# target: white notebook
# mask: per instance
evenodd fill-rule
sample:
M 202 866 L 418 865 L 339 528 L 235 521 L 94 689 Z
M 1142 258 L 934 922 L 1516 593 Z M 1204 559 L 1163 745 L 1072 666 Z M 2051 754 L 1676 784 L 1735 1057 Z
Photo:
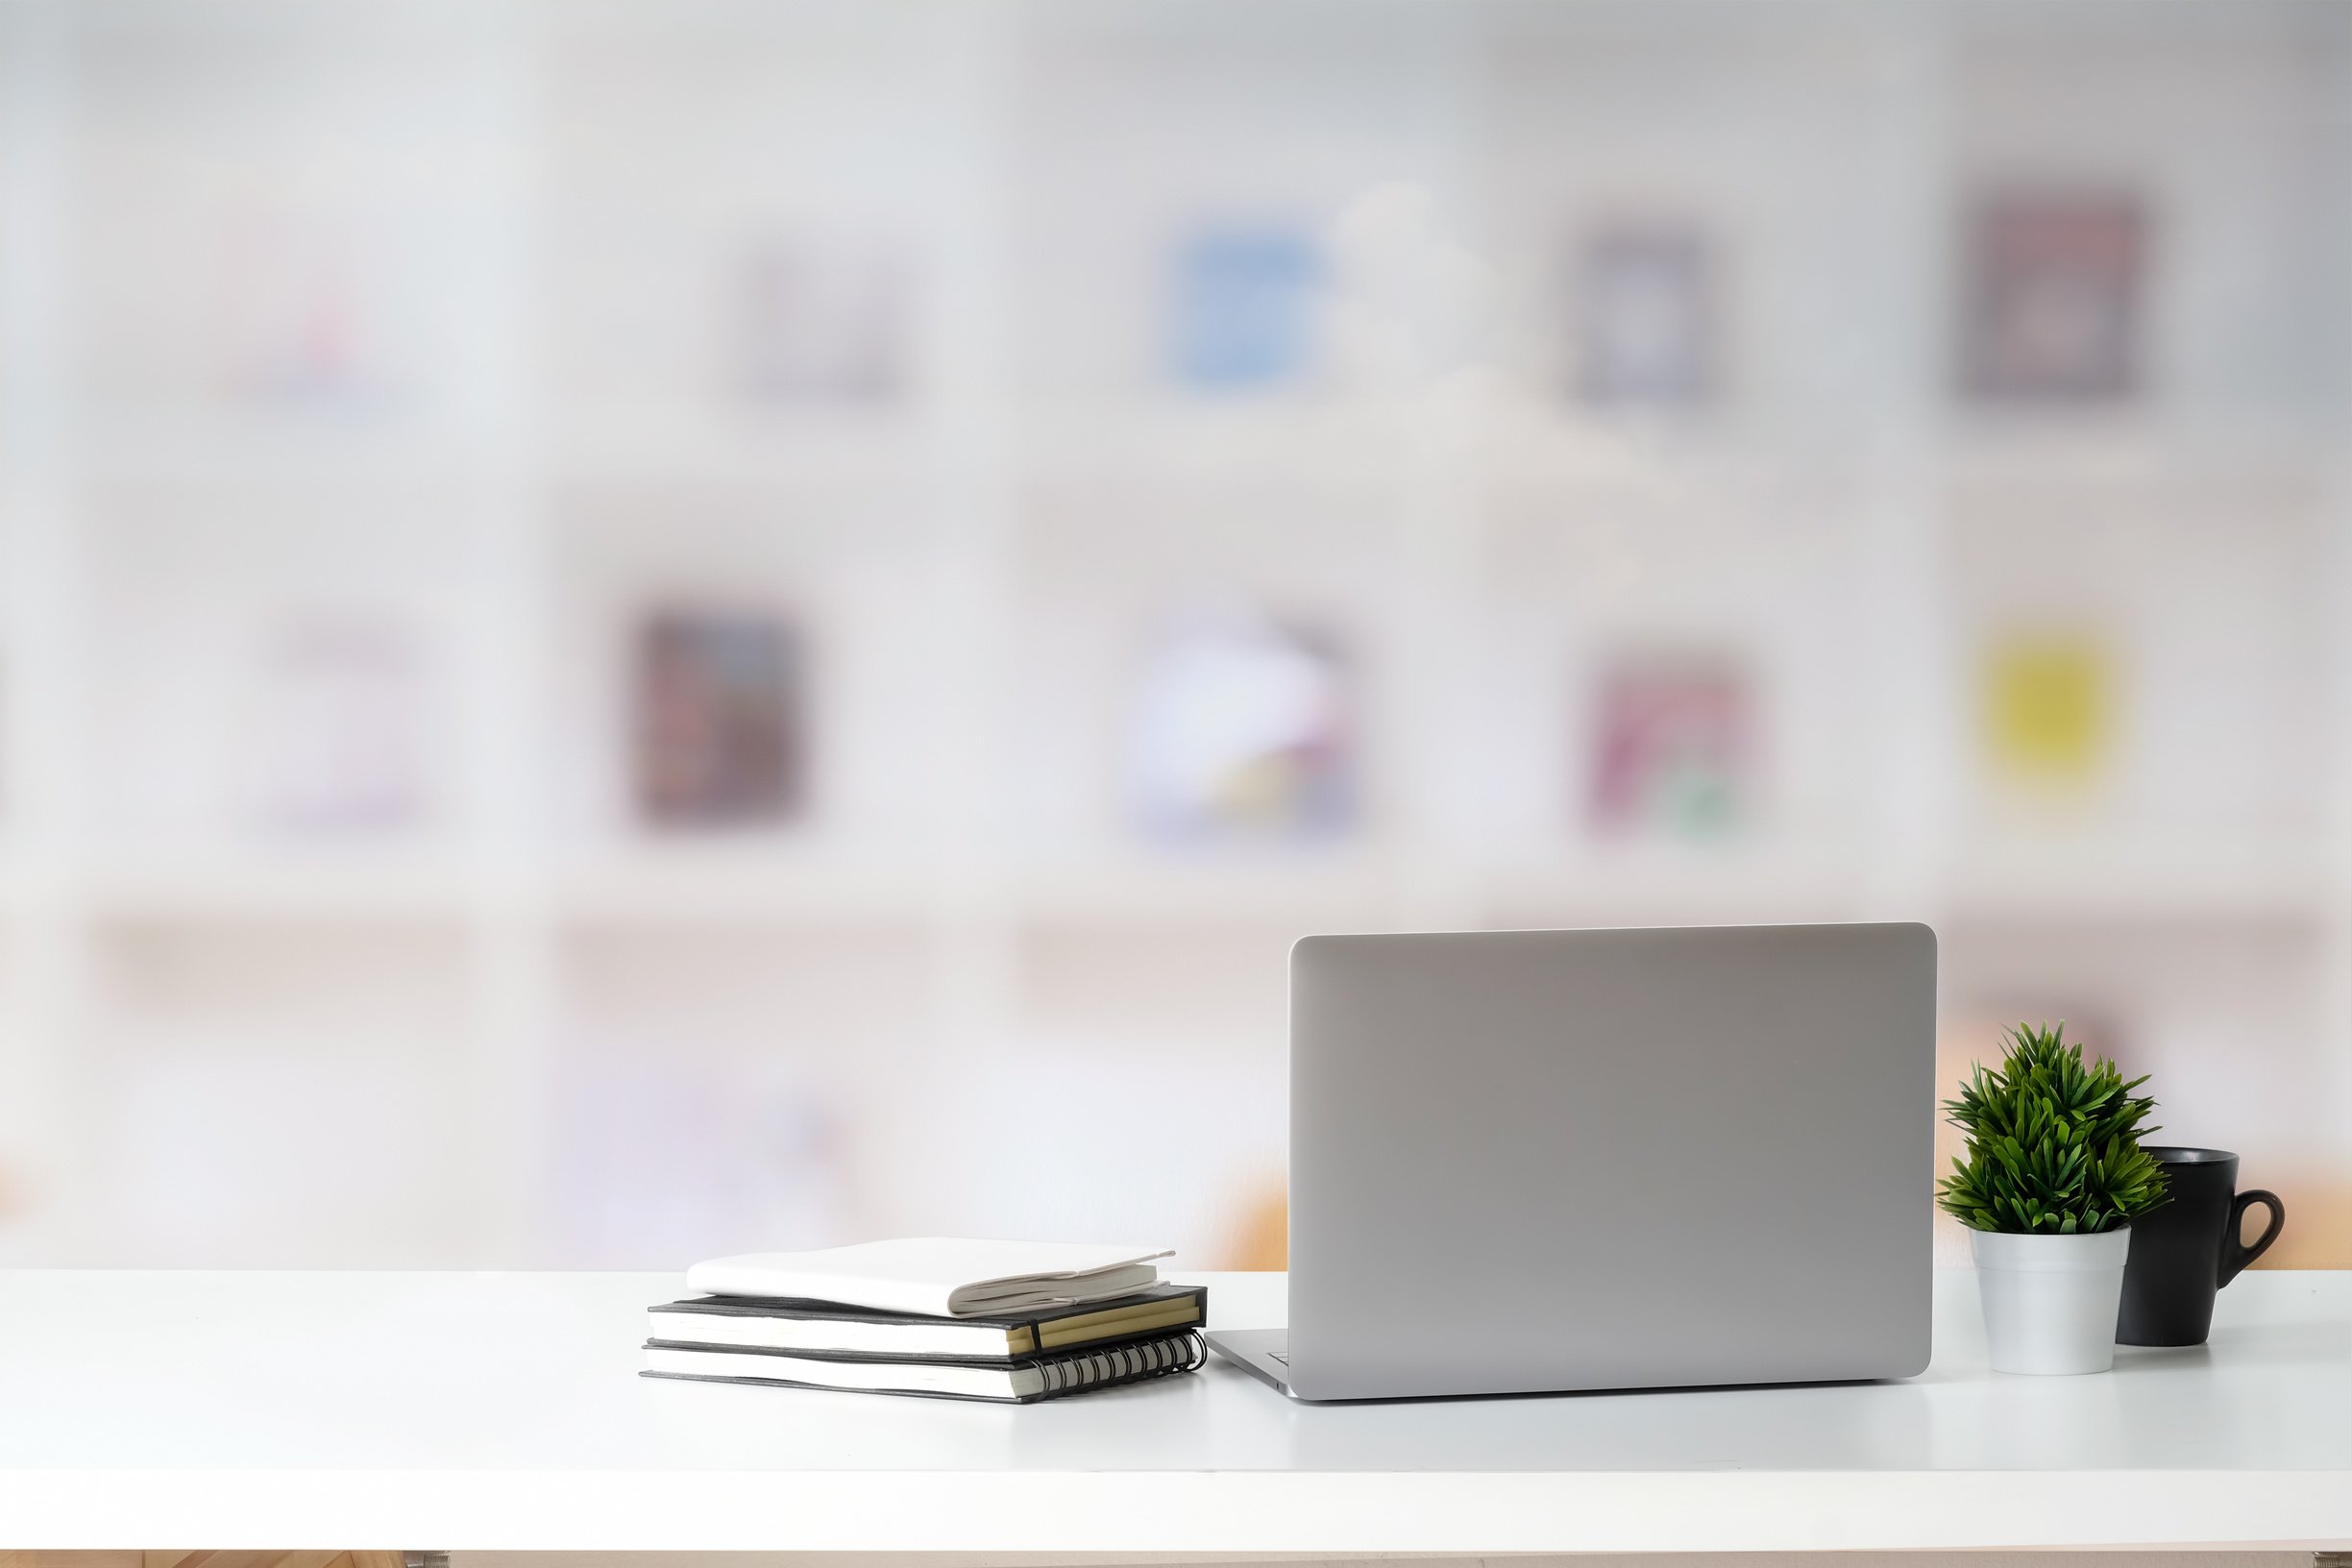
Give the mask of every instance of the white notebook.
M 689 1288 L 710 1294 L 826 1301 L 913 1314 L 957 1316 L 1009 1313 L 1112 1299 L 1142 1289 L 1159 1278 L 1152 1260 L 1170 1255 L 1170 1250 L 1070 1243 L 921 1237 L 879 1241 L 817 1251 L 739 1255 L 697 1263 L 687 1273 Z

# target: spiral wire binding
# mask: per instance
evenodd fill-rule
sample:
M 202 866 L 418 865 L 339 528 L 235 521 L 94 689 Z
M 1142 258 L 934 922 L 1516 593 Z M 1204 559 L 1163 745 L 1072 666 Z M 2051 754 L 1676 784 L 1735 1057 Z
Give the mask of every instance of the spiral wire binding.
M 1152 1380 L 1196 1369 L 1208 1359 L 1205 1341 L 1197 1330 L 1180 1335 L 1105 1350 L 1066 1352 L 1032 1363 L 1043 1381 L 1043 1395 L 1071 1392 L 1090 1387 Z

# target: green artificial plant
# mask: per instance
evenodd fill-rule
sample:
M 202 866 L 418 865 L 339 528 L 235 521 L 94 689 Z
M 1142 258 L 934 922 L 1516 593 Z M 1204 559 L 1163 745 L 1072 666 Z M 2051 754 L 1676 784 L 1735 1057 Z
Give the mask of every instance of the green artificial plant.
M 1950 1121 L 1968 1135 L 1968 1148 L 1939 1187 L 1939 1205 L 1971 1229 L 2012 1234 L 2089 1235 L 2115 1229 L 2169 1200 L 2165 1170 L 2141 1145 L 2142 1123 L 2156 1102 L 2131 1093 L 2147 1079 L 2125 1082 L 2113 1063 L 2102 1056 L 2086 1065 L 2080 1043 L 2063 1041 L 2063 1022 L 2055 1027 L 2018 1026 L 2006 1032 L 2005 1058 L 1995 1071 L 1976 1064 L 1958 1098 L 1944 1103 Z

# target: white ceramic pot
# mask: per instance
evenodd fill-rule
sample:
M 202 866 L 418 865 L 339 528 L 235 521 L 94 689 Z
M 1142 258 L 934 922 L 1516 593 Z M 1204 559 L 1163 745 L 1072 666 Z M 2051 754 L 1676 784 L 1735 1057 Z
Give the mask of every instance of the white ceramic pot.
M 2131 1237 L 2128 1227 L 2091 1235 L 2019 1235 L 1971 1231 L 1971 1244 L 1978 1280 L 1991 1366 L 1999 1372 L 2047 1375 L 2102 1372 L 2112 1366 L 2122 1280 Z

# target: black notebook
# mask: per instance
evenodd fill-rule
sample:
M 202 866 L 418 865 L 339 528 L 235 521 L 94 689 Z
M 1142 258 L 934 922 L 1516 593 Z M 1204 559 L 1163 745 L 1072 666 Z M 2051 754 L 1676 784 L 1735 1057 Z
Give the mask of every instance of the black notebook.
M 1009 1364 L 957 1360 L 878 1360 L 824 1354 L 648 1343 L 643 1376 L 692 1381 L 741 1383 L 1026 1404 L 1084 1391 L 1142 1382 L 1194 1369 L 1206 1359 L 1206 1345 L 1198 1332 L 1188 1330 L 1113 1345 L 1020 1358 Z
M 1115 1300 L 983 1317 L 948 1318 L 904 1314 L 821 1301 L 716 1296 L 690 1299 L 648 1309 L 648 1338 L 658 1344 L 839 1355 L 876 1360 L 899 1358 L 1008 1363 L 1034 1355 L 1139 1339 L 1204 1325 L 1206 1288 L 1163 1284 Z

